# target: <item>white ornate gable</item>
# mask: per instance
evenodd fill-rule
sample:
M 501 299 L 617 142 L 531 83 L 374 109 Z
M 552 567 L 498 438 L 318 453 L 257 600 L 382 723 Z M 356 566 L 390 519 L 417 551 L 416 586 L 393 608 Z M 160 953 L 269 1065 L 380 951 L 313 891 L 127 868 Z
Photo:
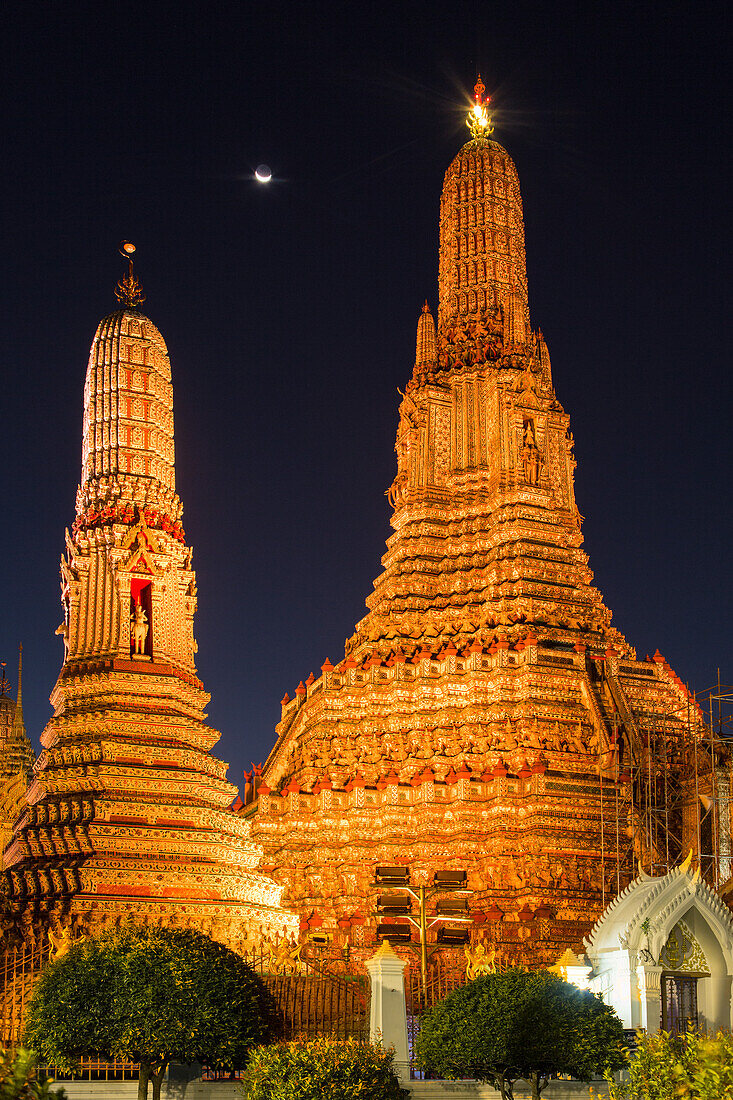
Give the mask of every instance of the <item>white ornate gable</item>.
M 590 987 L 617 1011 L 627 1028 L 643 1027 L 655 1032 L 660 1027 L 663 975 L 671 973 L 689 974 L 697 978 L 699 1018 L 701 1024 L 712 1029 L 731 1026 L 731 977 L 733 973 L 733 915 L 728 907 L 700 876 L 685 864 L 656 879 L 642 873 L 608 906 L 585 942 L 589 961 L 593 967 Z
M 643 962 L 649 954 L 655 961 L 659 959 L 674 927 L 691 909 L 699 912 L 714 934 L 725 958 L 728 975 L 733 974 L 733 915 L 728 907 L 700 877 L 698 872 L 682 866 L 674 869 L 664 876 L 653 878 L 643 873 L 628 886 L 607 908 L 584 943 L 592 961 L 605 952 L 624 948 Z

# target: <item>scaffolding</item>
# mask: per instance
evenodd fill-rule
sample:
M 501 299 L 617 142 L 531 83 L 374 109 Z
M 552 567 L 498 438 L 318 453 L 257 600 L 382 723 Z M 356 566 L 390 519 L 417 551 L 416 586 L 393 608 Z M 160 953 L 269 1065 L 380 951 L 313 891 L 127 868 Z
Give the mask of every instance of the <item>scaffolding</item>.
M 731 850 L 731 773 L 729 765 L 733 743 L 733 687 L 721 683 L 719 671 L 716 684 L 694 695 L 688 691 L 687 699 L 673 710 L 632 716 L 616 678 L 602 667 L 596 669 L 596 687 L 614 748 L 612 766 L 599 769 L 600 824 L 603 906 L 641 871 L 656 877 L 665 874 L 690 854 L 693 865 L 713 889 L 722 893 L 733 874 L 733 854 Z

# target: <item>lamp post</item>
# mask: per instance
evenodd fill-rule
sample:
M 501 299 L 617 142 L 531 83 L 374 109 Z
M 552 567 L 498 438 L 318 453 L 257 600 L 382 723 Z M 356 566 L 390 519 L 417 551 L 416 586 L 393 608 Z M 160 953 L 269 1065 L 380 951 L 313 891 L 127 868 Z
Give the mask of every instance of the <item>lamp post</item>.
M 471 924 L 471 917 L 457 915 L 468 912 L 467 901 L 460 905 L 454 902 L 454 908 L 438 914 L 428 920 L 427 901 L 435 895 L 448 893 L 464 896 L 473 893 L 465 885 L 467 878 L 466 870 L 434 872 L 432 887 L 422 884 L 415 888 L 410 885 L 410 869 L 405 866 L 383 866 L 376 869 L 375 887 L 386 887 L 395 893 L 378 896 L 377 909 L 384 914 L 404 917 L 418 930 L 421 962 L 421 980 L 423 1000 L 427 1004 L 427 969 L 428 953 L 427 934 L 434 926 L 445 922 Z M 411 912 L 411 906 L 405 895 L 417 901 L 418 909 L 415 915 Z M 401 927 L 393 924 L 392 929 Z

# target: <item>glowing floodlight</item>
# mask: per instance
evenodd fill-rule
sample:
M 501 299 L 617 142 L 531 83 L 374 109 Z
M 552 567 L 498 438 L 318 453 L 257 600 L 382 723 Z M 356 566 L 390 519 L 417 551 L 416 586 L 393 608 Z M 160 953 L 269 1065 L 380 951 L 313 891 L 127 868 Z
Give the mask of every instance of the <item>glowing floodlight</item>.
M 557 975 L 567 982 L 582 990 L 590 990 L 590 982 L 589 977 L 592 971 L 592 967 L 585 965 L 582 959 L 575 956 L 569 947 L 553 966 L 548 968 L 550 972 Z

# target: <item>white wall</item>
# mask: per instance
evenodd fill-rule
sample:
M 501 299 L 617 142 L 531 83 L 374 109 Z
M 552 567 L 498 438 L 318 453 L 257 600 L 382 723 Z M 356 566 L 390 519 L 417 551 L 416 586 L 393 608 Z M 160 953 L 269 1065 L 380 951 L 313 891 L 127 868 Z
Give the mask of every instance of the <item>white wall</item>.
M 474 1082 L 414 1081 L 409 1084 L 411 1100 L 495 1100 L 500 1094 L 489 1086 Z M 241 1085 L 237 1082 L 205 1082 L 195 1080 L 187 1083 L 183 1081 L 173 1081 L 161 1090 L 161 1100 L 242 1100 Z M 70 1100 L 137 1100 L 137 1082 L 71 1082 L 62 1083 Z M 552 1081 L 543 1092 L 543 1100 L 588 1100 L 588 1085 L 578 1082 Z M 514 1090 L 517 1100 L 532 1095 L 526 1082 L 518 1082 Z M 594 1082 L 593 1087 L 597 1096 L 605 1098 L 608 1094 L 607 1085 L 603 1082 Z M 153 1094 L 150 1088 L 149 1097 Z

